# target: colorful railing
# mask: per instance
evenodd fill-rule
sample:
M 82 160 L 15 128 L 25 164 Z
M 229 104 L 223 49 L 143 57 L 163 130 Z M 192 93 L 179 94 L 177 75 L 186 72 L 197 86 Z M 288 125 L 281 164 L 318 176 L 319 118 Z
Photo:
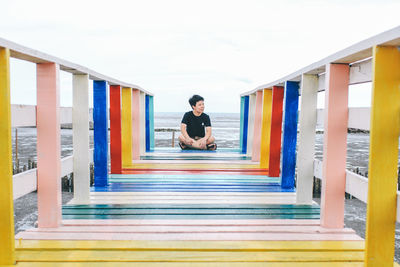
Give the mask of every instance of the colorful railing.
M 400 127 L 399 99 L 400 75 L 400 27 L 359 43 L 274 82 L 259 87 L 243 95 L 241 107 L 242 111 L 240 146 L 243 154 L 251 155 L 253 161 L 261 163 L 256 168 L 268 169 L 270 176 L 281 177 L 281 188 L 292 192 L 295 186 L 297 204 L 312 204 L 312 180 L 314 176 L 322 178 L 321 226 L 325 228 L 343 228 L 344 204 L 344 192 L 350 192 L 365 201 L 365 187 L 368 183 L 368 212 L 365 263 L 370 266 L 393 265 L 395 215 L 396 217 L 398 142 Z M 0 153 L 6 160 L 0 162 L 0 211 L 3 216 L 0 222 L 0 233 L 2 240 L 0 251 L 0 264 L 13 264 L 15 260 L 11 160 L 11 136 L 10 77 L 9 58 L 13 57 L 29 61 L 37 64 L 38 97 L 36 111 L 36 123 L 38 130 L 38 194 L 39 228 L 57 228 L 61 222 L 60 179 L 61 170 L 59 125 L 60 117 L 58 71 L 63 70 L 73 73 L 74 107 L 73 111 L 74 145 L 73 170 L 75 177 L 75 187 L 74 204 L 87 203 L 89 194 L 88 169 L 90 159 L 88 137 L 89 114 L 88 97 L 89 79 L 93 80 L 94 109 L 93 113 L 95 146 L 94 150 L 95 184 L 99 188 L 108 184 L 108 122 L 107 91 L 109 84 L 110 94 L 110 137 L 111 173 L 120 173 L 123 167 L 128 167 L 146 151 L 151 151 L 154 145 L 153 114 L 153 102 L 151 94 L 137 86 L 121 82 L 94 72 L 85 68 L 18 45 L 4 40 L 0 39 L 0 74 L 0 119 L 4 122 L 0 126 Z M 364 179 L 346 171 L 346 142 L 347 128 L 352 121 L 347 102 L 348 85 L 370 81 L 374 84 L 371 111 L 371 137 L 369 179 Z M 316 107 L 317 91 L 326 90 L 324 117 L 324 158 L 322 163 L 314 160 L 315 126 L 318 120 Z M 296 155 L 297 131 L 299 125 L 298 151 Z M 301 94 L 301 112 L 297 113 Z M 297 163 L 297 181 L 295 179 Z
M 2 157 L 0 164 L 0 213 L 2 217 L 0 221 L 0 235 L 2 239 L 0 250 L 0 264 L 13 264 L 15 260 L 13 205 L 13 189 L 11 135 L 11 126 L 37 126 L 37 156 L 38 165 L 35 176 L 35 169 L 29 172 L 30 178 L 37 176 L 38 200 L 38 221 L 39 227 L 58 227 L 61 222 L 61 174 L 72 170 L 74 174 L 74 203 L 88 203 L 89 199 L 90 181 L 89 168 L 90 164 L 89 135 L 89 80 L 93 80 L 93 99 L 94 144 L 95 185 L 102 185 L 107 184 L 108 174 L 108 111 L 107 90 L 109 90 L 110 101 L 110 151 L 111 169 L 113 173 L 121 173 L 123 162 L 138 158 L 141 153 L 154 147 L 153 100 L 152 94 L 136 85 L 124 82 L 101 74 L 84 67 L 8 41 L 0 38 L 0 121 L 0 153 Z M 13 125 L 11 118 L 10 89 L 10 58 L 16 58 L 36 64 L 37 76 L 37 106 L 26 107 L 27 112 L 17 106 L 13 108 Z M 59 70 L 68 72 L 73 75 L 73 99 L 72 118 L 67 118 L 60 108 Z M 73 129 L 73 144 L 74 156 L 64 159 L 67 170 L 62 170 L 62 162 L 60 156 L 60 122 L 65 122 L 72 119 Z M 129 133 L 125 130 L 127 127 L 134 130 Z M 126 143 L 134 144 L 127 148 Z M 121 139 L 121 129 L 124 134 Z M 64 117 L 64 121 L 59 120 Z
M 325 90 L 324 129 L 324 141 L 322 173 L 321 226 L 329 228 L 342 228 L 344 224 L 344 198 L 346 189 L 357 193 L 365 200 L 363 189 L 355 189 L 355 187 L 368 183 L 366 246 L 365 263 L 369 266 L 388 266 L 393 263 L 394 247 L 398 169 L 398 142 L 400 131 L 400 26 L 347 48 L 276 81 L 262 85 L 242 95 L 242 102 L 255 98 L 256 106 L 255 111 L 250 112 L 248 106 L 242 105 L 243 126 L 248 119 L 246 117 L 255 118 L 249 129 L 254 129 L 251 136 L 242 126 L 242 151 L 246 152 L 245 147 L 251 147 L 253 160 L 260 158 L 260 166 L 268 168 L 272 177 L 280 174 L 274 171 L 281 167 L 282 187 L 290 188 L 295 186 L 297 120 L 299 92 L 301 96 L 299 116 L 299 141 L 297 155 L 297 174 L 296 187 L 298 204 L 312 203 L 312 189 L 314 173 L 314 154 L 317 114 L 317 93 Z M 353 124 L 355 115 L 349 120 L 348 95 L 349 85 L 372 81 L 372 95 L 370 133 L 369 178 L 364 180 L 346 171 L 347 129 L 350 120 Z M 282 164 L 271 158 L 279 159 L 281 143 L 276 138 L 283 127 L 282 154 Z M 281 90 L 284 90 L 284 116 L 282 125 L 276 117 L 281 118 Z M 245 143 L 247 134 L 247 141 L 253 143 L 249 146 Z M 321 167 L 317 161 L 316 168 Z

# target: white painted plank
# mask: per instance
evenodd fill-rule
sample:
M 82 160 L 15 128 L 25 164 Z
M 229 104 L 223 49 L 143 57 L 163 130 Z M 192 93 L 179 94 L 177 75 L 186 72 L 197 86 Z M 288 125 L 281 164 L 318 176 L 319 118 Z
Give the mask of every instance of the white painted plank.
M 249 114 L 248 125 L 247 144 L 247 156 L 251 157 L 252 153 L 253 142 L 254 130 L 255 116 L 256 98 L 256 94 L 254 93 L 249 96 Z
M 314 172 L 313 167 L 315 151 L 315 142 L 317 114 L 318 75 L 303 75 L 301 85 L 301 101 L 299 133 L 299 138 L 297 158 L 297 184 L 296 188 L 297 196 L 296 200 L 298 204 L 308 204 L 312 203 L 313 177 Z
M 362 176 L 352 172 L 346 170 L 346 192 L 352 195 L 365 203 L 367 203 L 368 188 L 368 179 Z
M 362 130 L 369 130 L 370 128 L 370 108 L 368 107 L 358 107 L 354 108 L 349 108 L 348 117 L 348 128 L 352 128 Z M 322 109 L 318 109 L 317 112 L 317 129 L 322 129 L 324 124 L 324 110 Z
M 17 105 L 13 104 L 15 105 L 11 105 L 11 121 L 12 127 L 31 127 L 36 126 L 36 106 L 32 105 Z
M 371 82 L 372 80 L 372 60 L 373 59 L 369 58 L 368 59 L 355 63 L 350 66 L 349 79 L 349 85 L 353 85 L 362 83 Z M 325 90 L 325 73 L 322 73 L 319 75 L 320 79 L 318 89 L 319 92 Z
M 143 155 L 145 152 L 145 145 L 146 141 L 145 130 L 145 94 L 142 92 L 140 92 L 140 102 L 139 100 L 140 106 L 139 110 L 140 114 L 140 155 Z
M 372 59 L 370 58 L 360 62 L 358 62 L 350 66 L 350 73 L 349 84 L 356 84 L 370 82 L 372 81 Z
M 365 130 L 369 130 L 370 128 L 370 108 L 368 107 L 363 107 L 365 108 L 359 107 L 361 108 L 349 108 L 348 119 L 348 128 L 351 128 Z
M 32 169 L 27 171 L 17 174 L 13 176 L 13 198 L 14 200 L 22 196 L 37 190 L 37 174 L 36 169 Z
M 85 204 L 89 203 L 90 181 L 90 169 L 89 146 L 89 79 L 88 75 L 73 74 L 73 107 L 72 111 L 73 115 L 72 117 L 73 123 L 73 148 L 74 154 L 73 161 L 74 183 L 74 203 Z
M 72 116 L 73 116 L 72 112 L 72 108 L 70 107 L 60 107 L 60 124 L 72 123 Z
M 367 178 L 350 171 L 346 170 L 346 192 L 357 198 L 367 204 L 368 186 L 368 180 Z M 314 160 L 314 176 L 319 179 L 322 179 L 322 161 L 318 160 Z M 397 193 L 397 210 L 396 221 L 400 223 L 400 190 Z
M 13 178 L 13 194 L 14 194 L 13 198 L 16 199 L 20 197 L 29 193 L 37 190 L 37 170 L 36 168 L 14 175 Z M 73 172 L 73 156 L 69 156 L 61 159 L 61 174 L 60 178 Z M 89 152 L 89 157 L 91 162 L 93 162 L 93 148 Z

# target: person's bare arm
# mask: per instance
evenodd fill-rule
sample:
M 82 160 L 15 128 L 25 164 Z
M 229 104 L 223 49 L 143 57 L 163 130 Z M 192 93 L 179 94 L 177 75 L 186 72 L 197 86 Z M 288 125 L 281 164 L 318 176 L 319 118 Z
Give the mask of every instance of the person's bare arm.
M 186 127 L 187 129 L 187 125 L 183 123 L 181 123 L 181 133 L 185 139 L 187 143 L 191 145 L 195 140 L 194 140 L 191 138 L 190 137 L 187 132 Z

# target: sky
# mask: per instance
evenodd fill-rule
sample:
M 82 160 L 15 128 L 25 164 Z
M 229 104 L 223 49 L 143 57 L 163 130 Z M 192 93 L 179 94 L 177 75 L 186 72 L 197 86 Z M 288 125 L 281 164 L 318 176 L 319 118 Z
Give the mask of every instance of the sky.
M 251 90 L 260 85 L 273 81 L 362 40 L 400 25 L 399 15 L 400 1 L 371 0 L 346 0 L 318 1 L 294 0 L 264 1 L 248 0 L 244 1 L 206 0 L 201 1 L 179 0 L 160 1 L 150 0 L 131 1 L 113 0 L 80 1 L 72 0 L 65 1 L 43 0 L 27 1 L 1 0 L 0 37 L 87 67 L 101 73 L 129 83 L 137 84 L 155 95 L 155 112 L 183 112 L 189 110 L 188 98 L 195 93 L 205 97 L 206 112 L 240 112 L 240 93 Z M 36 104 L 36 72 L 34 64 L 12 59 L 11 64 L 11 103 L 16 104 Z M 349 98 L 349 106 L 368 106 L 370 102 L 370 84 L 351 86 Z M 69 73 L 61 72 L 61 106 L 72 106 L 72 78 Z M 323 106 L 323 94 L 320 94 L 318 106 Z

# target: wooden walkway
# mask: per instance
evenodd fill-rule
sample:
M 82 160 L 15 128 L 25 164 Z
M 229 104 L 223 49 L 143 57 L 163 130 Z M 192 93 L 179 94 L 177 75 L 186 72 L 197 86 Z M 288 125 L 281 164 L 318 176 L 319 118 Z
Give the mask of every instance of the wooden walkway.
M 320 227 L 320 207 L 315 203 L 311 205 L 296 205 L 295 191 L 282 189 L 279 178 L 267 176 L 268 171 L 255 166 L 247 159 L 233 159 L 241 155 L 234 151 L 226 151 L 217 153 L 185 152 L 171 150 L 149 153 L 146 159 L 123 170 L 123 174 L 109 174 L 109 186 L 91 188 L 89 205 L 76 205 L 73 200 L 62 208 L 63 217 L 62 226 L 57 228 L 34 228 L 18 234 L 16 250 L 18 266 L 94 266 L 189 266 L 292 266 L 363 266 L 364 242 L 351 228 L 331 229 Z M 159 157 L 167 152 L 175 158 L 173 164 Z M 204 159 L 196 163 L 190 162 L 193 155 L 201 155 Z M 215 162 L 216 157 L 224 163 Z

